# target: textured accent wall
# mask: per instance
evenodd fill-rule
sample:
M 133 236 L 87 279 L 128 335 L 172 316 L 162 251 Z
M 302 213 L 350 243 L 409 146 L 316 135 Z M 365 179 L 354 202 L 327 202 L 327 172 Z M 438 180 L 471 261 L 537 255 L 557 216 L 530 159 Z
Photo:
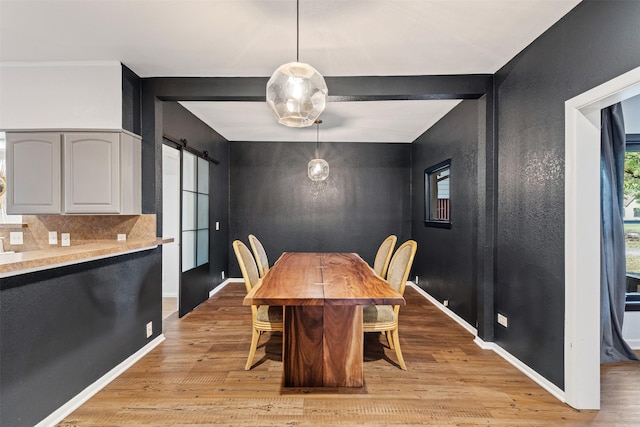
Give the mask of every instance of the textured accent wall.
M 141 82 L 139 77 L 125 65 L 122 65 L 122 128 L 138 135 L 141 135 Z
M 238 238 L 247 243 L 249 234 L 255 234 L 263 243 L 271 264 L 285 251 L 358 252 L 370 265 L 382 240 L 390 234 L 396 234 L 400 243 L 411 236 L 410 191 L 410 144 L 320 143 L 320 154 L 330 165 L 330 177 L 324 182 L 313 182 L 307 178 L 307 163 L 314 157 L 315 143 L 233 142 L 231 146 L 230 169 L 231 173 L 230 242 Z M 232 277 L 241 277 L 237 261 L 230 258 L 230 272 Z
M 35 425 L 160 334 L 162 328 L 161 309 L 161 252 L 159 248 L 152 250 L 5 278 L 0 283 L 0 387 L 0 425 L 16 427 Z M 154 332 L 152 337 L 146 338 L 146 324 L 153 320 Z
M 585 0 L 505 66 L 496 75 L 498 111 L 498 189 L 496 280 L 496 311 L 508 317 L 509 329 L 496 325 L 495 341 L 501 346 L 560 388 L 564 387 L 564 165 L 564 102 L 577 95 L 640 65 L 640 1 L 599 1 Z
M 419 250 L 416 255 L 411 280 L 415 280 L 415 275 L 420 276 L 418 285 L 441 302 L 445 299 L 449 299 L 449 308 L 467 321 L 470 325 L 475 326 L 477 309 L 477 264 L 478 190 L 477 185 L 478 125 L 479 121 L 478 100 L 465 100 L 415 141 L 412 145 L 412 238 L 418 242 Z M 424 225 L 425 195 L 424 170 L 447 159 L 451 159 L 451 219 L 452 225 L 450 229 L 429 227 Z

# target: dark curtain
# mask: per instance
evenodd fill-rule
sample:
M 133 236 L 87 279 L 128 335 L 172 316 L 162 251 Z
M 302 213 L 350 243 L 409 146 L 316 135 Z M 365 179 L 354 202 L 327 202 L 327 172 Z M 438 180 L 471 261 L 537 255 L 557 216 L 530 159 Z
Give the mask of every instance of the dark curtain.
M 624 209 L 623 183 L 624 177 L 624 161 L 626 138 L 621 104 L 619 103 L 602 110 L 601 145 L 601 310 L 601 363 L 613 363 L 623 361 L 639 360 L 622 337 L 622 327 L 625 309 L 626 269 L 623 215 Z

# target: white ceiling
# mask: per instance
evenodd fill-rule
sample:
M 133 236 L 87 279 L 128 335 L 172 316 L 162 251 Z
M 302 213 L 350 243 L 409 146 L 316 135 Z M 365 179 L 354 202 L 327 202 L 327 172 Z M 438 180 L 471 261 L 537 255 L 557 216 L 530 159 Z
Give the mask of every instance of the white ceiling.
M 296 60 L 296 1 L 290 0 L 0 0 L 0 62 L 118 60 L 142 77 L 269 76 L 279 65 Z M 299 59 L 312 65 L 325 76 L 366 76 L 494 73 L 576 5 L 578 0 L 300 0 Z M 331 103 L 322 117 L 321 139 L 338 141 L 411 142 L 456 104 L 450 101 L 370 101 L 366 102 Z M 273 120 L 268 109 L 260 103 L 205 103 L 184 102 L 185 106 L 231 141 L 268 140 L 309 140 L 309 133 L 315 140 L 315 130 L 286 128 Z
M 322 124 L 305 128 L 291 128 L 280 125 L 274 126 L 275 118 L 265 103 L 247 102 L 179 102 L 186 108 L 230 141 L 283 141 L 292 142 L 307 141 L 338 142 L 383 142 L 387 143 L 412 142 L 457 104 L 461 100 L 443 100 L 441 101 L 417 101 L 337 102 L 329 103 L 321 118 Z

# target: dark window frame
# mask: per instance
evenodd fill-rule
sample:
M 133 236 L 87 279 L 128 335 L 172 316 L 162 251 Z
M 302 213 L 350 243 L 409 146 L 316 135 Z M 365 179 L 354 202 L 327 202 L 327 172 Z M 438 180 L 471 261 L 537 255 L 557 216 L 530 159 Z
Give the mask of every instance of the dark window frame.
M 449 168 L 449 175 L 447 179 L 451 180 L 452 168 L 452 163 L 451 159 L 447 159 L 432 166 L 425 169 L 424 172 L 424 194 L 425 198 L 424 217 L 424 226 L 449 229 L 452 227 L 451 202 L 451 186 L 449 183 L 449 202 L 448 213 L 449 211 L 448 219 L 444 220 L 437 219 L 433 219 L 431 215 L 432 209 L 431 178 L 435 174 Z

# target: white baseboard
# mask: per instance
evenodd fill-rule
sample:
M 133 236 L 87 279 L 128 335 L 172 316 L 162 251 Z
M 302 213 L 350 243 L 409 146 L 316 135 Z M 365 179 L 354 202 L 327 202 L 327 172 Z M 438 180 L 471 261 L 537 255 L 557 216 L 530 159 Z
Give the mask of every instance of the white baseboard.
M 439 301 L 412 282 L 406 283 L 413 288 L 429 301 L 472 334 L 474 335 L 474 342 L 482 349 L 494 351 L 506 361 L 515 367 L 540 386 L 562 402 L 566 402 L 565 396 L 565 392 L 549 381 L 527 365 L 512 355 L 497 344 L 493 342 L 486 342 L 477 336 L 477 329 L 468 324 L 466 321 L 444 306 Z M 626 340 L 632 346 L 633 341 Z M 638 343 L 640 346 L 640 339 Z
M 209 297 L 213 296 L 215 294 L 225 287 L 227 285 L 231 283 L 244 283 L 244 280 L 241 278 L 227 278 L 226 280 L 221 283 L 209 292 Z
M 625 340 L 632 350 L 640 350 L 640 339 L 625 339 Z
M 123 361 L 81 392 L 37 424 L 36 427 L 45 427 L 54 426 L 59 423 L 93 396 L 148 353 L 165 340 L 165 336 L 161 334 L 142 348 Z

